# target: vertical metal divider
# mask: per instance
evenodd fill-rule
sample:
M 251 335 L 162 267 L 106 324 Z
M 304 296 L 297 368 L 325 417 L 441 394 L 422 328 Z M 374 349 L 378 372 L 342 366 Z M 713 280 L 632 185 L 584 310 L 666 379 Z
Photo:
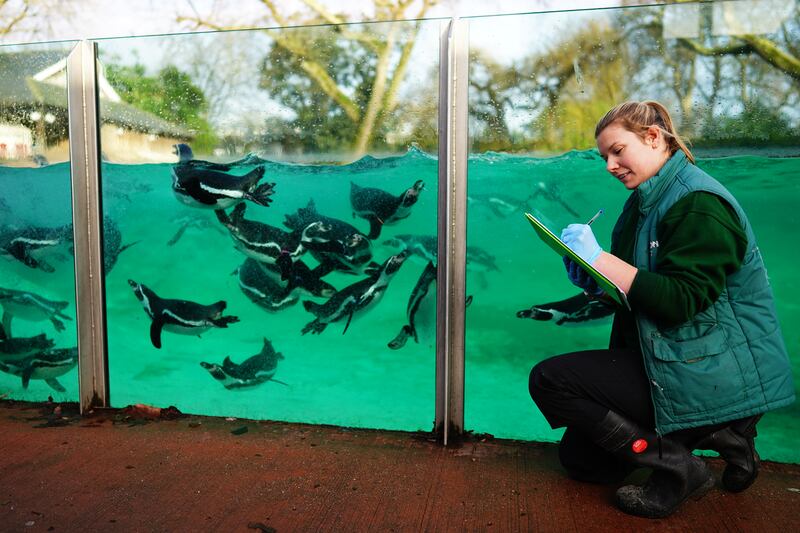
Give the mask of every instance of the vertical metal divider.
M 99 110 L 96 56 L 96 44 L 90 41 L 80 41 L 67 58 L 67 82 L 69 125 L 69 144 L 72 193 L 76 295 L 76 321 L 78 333 L 78 363 L 80 412 L 85 413 L 93 407 L 109 407 L 109 390 L 102 237 L 102 201 L 100 191 L 100 165 Z
M 468 22 L 455 18 L 440 26 L 439 127 L 438 231 L 437 292 L 436 395 L 435 431 L 444 445 L 448 445 L 454 432 L 456 437 L 464 433 L 465 334 L 466 276 L 466 225 L 468 142 Z

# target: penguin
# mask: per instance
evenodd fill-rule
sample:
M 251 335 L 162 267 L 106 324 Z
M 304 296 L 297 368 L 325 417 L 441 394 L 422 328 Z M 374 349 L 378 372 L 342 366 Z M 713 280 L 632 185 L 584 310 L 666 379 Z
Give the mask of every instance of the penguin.
M 403 251 L 388 258 L 372 275 L 341 290 L 322 305 L 308 300 L 302 301 L 305 309 L 315 315 L 316 319 L 306 325 L 301 331 L 303 335 L 309 332 L 313 334 L 321 334 L 329 324 L 347 318 L 343 334 L 346 332 L 356 313 L 362 314 L 379 302 L 390 282 L 408 256 L 408 252 Z
M 21 229 L 12 228 L 0 234 L 0 254 L 8 255 L 24 264 L 30 268 L 41 270 L 48 273 L 55 273 L 55 269 L 44 257 L 56 247 L 72 240 L 72 224 L 52 228 L 40 227 L 29 227 Z
M 582 292 L 572 297 L 559 301 L 535 305 L 528 309 L 522 310 L 516 313 L 517 318 L 526 318 L 541 321 L 551 321 L 560 326 L 576 326 L 589 324 L 594 325 L 600 323 L 599 320 L 612 316 L 615 311 L 613 306 L 606 304 L 599 300 L 592 300 Z
M 174 246 L 189 228 L 196 228 L 200 230 L 204 233 L 208 230 L 211 230 L 217 232 L 221 235 L 227 236 L 228 232 L 222 228 L 215 222 L 210 221 L 208 218 L 191 215 L 185 215 L 174 219 L 179 225 L 177 232 L 165 243 L 169 246 Z
M 187 335 L 199 335 L 213 327 L 227 328 L 228 324 L 238 322 L 239 318 L 235 316 L 221 316 L 227 305 L 226 301 L 219 301 L 210 305 L 202 305 L 191 301 L 171 299 L 162 299 L 146 286 L 129 279 L 128 282 L 137 298 L 141 302 L 146 313 L 151 319 L 150 338 L 154 347 L 160 349 L 162 329 L 175 333 Z
M 52 339 L 48 338 L 45 334 L 41 334 L 31 337 L 2 338 L 2 331 L 0 331 L 0 361 L 14 361 L 26 358 L 39 352 L 47 350 L 53 347 L 55 343 Z
M 290 229 L 301 233 L 300 245 L 291 256 L 296 257 L 308 250 L 320 264 L 313 270 L 316 276 L 321 277 L 334 270 L 347 274 L 360 275 L 375 271 L 380 265 L 371 261 L 372 257 L 371 241 L 361 232 L 346 222 L 318 214 L 313 198 L 305 208 L 299 208 L 295 214 L 285 216 L 284 225 Z
M 77 347 L 62 349 L 49 349 L 19 360 L 0 360 L 0 371 L 21 377 L 23 388 L 27 389 L 31 379 L 43 380 L 53 389 L 61 393 L 65 392 L 65 388 L 61 385 L 57 378 L 67 373 L 77 365 L 78 357 Z
M 406 248 L 411 254 L 419 257 L 426 261 L 431 261 L 435 264 L 437 263 L 438 249 L 438 237 L 431 235 L 401 234 L 386 240 L 382 244 L 401 250 Z M 493 256 L 482 248 L 477 246 L 467 246 L 466 255 L 467 265 L 477 265 L 481 266 L 488 271 L 500 271 Z
M 240 364 L 234 363 L 229 357 L 225 357 L 222 365 L 214 363 L 200 362 L 201 367 L 206 369 L 212 377 L 220 382 L 227 390 L 234 390 L 254 387 L 268 381 L 272 381 L 285 385 L 286 383 L 273 379 L 277 369 L 278 361 L 284 359 L 283 355 L 275 351 L 270 341 L 264 337 L 263 347 L 260 353 L 252 356 Z
M 264 223 L 245 219 L 246 204 L 240 203 L 233 210 L 229 216 L 222 210 L 216 210 L 215 213 L 218 219 L 229 232 L 236 248 L 247 256 L 264 263 L 277 264 L 286 280 L 292 267 L 292 253 L 296 252 L 299 245 L 300 236 L 297 232 L 289 233 L 283 230 Z
M 8 337 L 12 337 L 11 325 L 12 319 L 16 317 L 30 321 L 37 321 L 50 320 L 57 331 L 65 331 L 65 324 L 59 319 L 73 320 L 62 312 L 70 302 L 49 300 L 32 292 L 14 290 L 0 287 L 0 305 L 4 310 L 2 319 L 3 329 Z
M 555 183 L 549 185 L 542 181 L 538 181 L 536 188 L 530 196 L 530 199 L 535 199 L 540 196 L 542 196 L 547 200 L 558 204 L 566 211 L 576 218 L 580 215 L 566 203 L 561 196 Z
M 302 261 L 298 261 L 293 264 L 291 275 L 292 279 L 288 281 L 281 280 L 282 276 L 277 266 L 259 262 L 251 258 L 247 258 L 237 270 L 240 289 L 251 301 L 268 311 L 273 312 L 278 311 L 295 304 L 299 301 L 298 291 L 303 291 L 310 295 L 329 298 L 337 292 L 333 286 L 312 274 L 312 270 Z
M 173 154 L 177 155 L 179 159 L 178 164 L 183 164 L 192 166 L 196 168 L 226 172 L 237 166 L 251 166 L 265 163 L 267 161 L 262 159 L 256 155 L 251 153 L 240 159 L 229 163 L 217 163 L 201 160 L 194 159 L 194 155 L 190 145 L 183 143 L 173 144 Z
M 433 312 L 433 316 L 424 321 L 435 325 L 436 299 L 435 290 L 437 273 L 437 269 L 432 261 L 428 261 L 409 297 L 407 308 L 407 314 L 408 324 L 403 326 L 395 338 L 387 344 L 389 348 L 395 350 L 402 348 L 409 338 L 413 338 L 415 342 L 420 343 L 417 329 L 417 315 Z
M 179 201 L 191 207 L 218 209 L 226 209 L 245 200 L 249 200 L 263 206 L 269 206 L 275 183 L 258 184 L 264 175 L 264 166 L 259 166 L 243 176 L 234 176 L 220 171 L 201 168 L 192 165 L 179 163 L 172 168 L 172 188 Z
M 505 218 L 517 212 L 522 213 L 531 211 L 530 202 L 533 198 L 533 194 L 522 200 L 511 195 L 494 194 L 472 194 L 467 196 L 468 208 L 486 208 L 498 218 Z
M 140 241 L 136 241 L 122 245 L 122 235 L 116 222 L 110 216 L 104 216 L 103 223 L 103 253 L 104 273 L 107 275 L 114 267 L 121 253 Z
M 411 208 L 418 200 L 420 191 L 424 188 L 423 180 L 417 180 L 411 187 L 398 196 L 393 195 L 383 190 L 375 188 L 363 187 L 351 182 L 350 200 L 353 210 L 353 215 L 366 219 L 370 224 L 369 239 L 373 240 L 378 238 L 384 225 L 390 225 L 394 224 L 410 215 Z

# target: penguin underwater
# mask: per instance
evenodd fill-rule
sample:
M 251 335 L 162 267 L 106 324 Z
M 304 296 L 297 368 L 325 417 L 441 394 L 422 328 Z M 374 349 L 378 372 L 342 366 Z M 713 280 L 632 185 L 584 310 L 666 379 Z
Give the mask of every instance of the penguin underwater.
M 70 302 L 50 300 L 31 292 L 14 290 L 0 287 L 0 306 L 4 309 L 2 320 L 3 329 L 8 337 L 12 337 L 11 326 L 12 319 L 16 317 L 31 321 L 39 321 L 50 320 L 57 331 L 65 331 L 65 324 L 59 319 L 73 320 L 62 312 Z
M 264 223 L 245 219 L 246 204 L 240 203 L 233 210 L 229 216 L 222 210 L 216 210 L 215 213 L 218 219 L 229 232 L 236 248 L 247 256 L 262 262 L 272 264 L 277 264 L 280 268 L 284 278 L 288 278 L 292 265 L 291 253 L 296 251 L 299 244 L 300 236 L 295 232 L 291 233 Z
M 346 318 L 347 322 L 344 329 L 343 334 L 346 332 L 356 313 L 362 314 L 367 310 L 377 304 L 383 295 L 389 283 L 402 265 L 408 256 L 408 252 L 403 251 L 395 255 L 391 256 L 369 277 L 353 284 L 339 291 L 326 302 L 321 304 L 307 300 L 303 302 L 305 309 L 315 315 L 316 319 L 306 325 L 300 333 L 305 334 L 309 332 L 313 334 L 321 334 L 329 324 Z
M 560 326 L 575 326 L 584 325 L 588 323 L 597 324 L 599 319 L 609 317 L 614 314 L 614 307 L 597 300 L 592 300 L 582 292 L 572 297 L 559 301 L 535 305 L 528 309 L 522 310 L 516 313 L 517 318 L 526 318 L 541 321 L 551 321 Z
M 333 286 L 313 274 L 312 270 L 303 262 L 299 260 L 293 264 L 290 280 L 286 281 L 282 280 L 281 273 L 275 265 L 260 262 L 248 257 L 237 270 L 240 289 L 252 302 L 266 310 L 272 312 L 278 311 L 295 304 L 299 301 L 299 296 L 296 292 L 303 291 L 313 296 L 331 297 L 337 291 Z
M 210 305 L 203 305 L 190 301 L 174 299 L 163 299 L 158 296 L 149 288 L 132 280 L 127 280 L 137 298 L 141 302 L 145 312 L 151 318 L 150 337 L 152 343 L 155 348 L 161 348 L 161 335 L 162 329 L 179 334 L 198 336 L 212 327 L 227 328 L 228 324 L 238 322 L 239 318 L 235 316 L 221 316 L 227 305 L 225 301 L 219 301 Z
M 0 371 L 21 377 L 23 388 L 27 389 L 31 379 L 44 380 L 50 387 L 59 392 L 65 392 L 65 388 L 60 383 L 57 378 L 67 373 L 77 365 L 78 355 L 77 347 L 62 349 L 50 349 L 22 359 L 10 361 L 6 360 L 0 361 Z
M 378 268 L 377 263 L 372 262 L 372 252 L 371 241 L 355 227 L 341 220 L 318 214 L 313 198 L 305 208 L 299 208 L 295 214 L 285 216 L 284 225 L 290 229 L 301 233 L 300 246 L 291 255 L 296 258 L 306 250 L 320 263 L 315 269 L 315 274 L 321 277 L 334 270 L 350 274 L 361 275 L 369 269 Z
M 221 365 L 214 363 L 200 362 L 201 366 L 208 371 L 211 376 L 222 384 L 227 390 L 234 390 L 254 387 L 268 381 L 272 381 L 285 385 L 286 383 L 273 379 L 277 369 L 278 361 L 284 359 L 283 355 L 275 351 L 270 341 L 264 338 L 261 352 L 250 357 L 240 364 L 234 363 L 228 355 Z
M 44 334 L 40 334 L 32 337 L 25 337 L 3 338 L 2 330 L 0 330 L 0 362 L 20 360 L 40 352 L 45 351 L 53 347 L 55 343 Z
M 415 342 L 419 343 L 419 337 L 417 329 L 417 315 L 420 311 L 429 312 L 432 303 L 434 316 L 432 322 L 435 323 L 435 288 L 437 273 L 437 269 L 433 262 L 429 261 L 426 265 L 410 295 L 407 307 L 407 314 L 408 324 L 404 325 L 394 339 L 388 343 L 388 347 L 395 350 L 403 347 L 409 338 L 413 338 Z
M 351 182 L 351 189 L 350 198 L 353 211 L 353 215 L 366 219 L 370 224 L 369 240 L 378 238 L 384 225 L 390 225 L 394 224 L 410 215 L 411 208 L 418 200 L 420 191 L 424 189 L 424 184 L 423 180 L 417 180 L 411 187 L 398 196 L 389 193 L 380 189 L 367 187 L 362 187 Z
M 55 273 L 55 268 L 46 261 L 45 257 L 53 249 L 72 240 L 72 225 L 68 224 L 60 227 L 39 227 L 31 226 L 23 228 L 11 228 L 0 234 L 0 254 L 8 255 L 24 264 L 30 268 L 41 270 L 48 273 Z
M 237 176 L 225 173 L 221 169 L 230 167 L 226 165 L 219 165 L 207 162 L 201 164 L 196 160 L 180 160 L 172 169 L 172 188 L 179 201 L 191 207 L 218 209 L 226 209 L 246 199 L 263 206 L 269 206 L 275 183 L 266 183 L 259 185 L 259 181 L 263 178 L 265 170 L 263 166 L 259 166 L 243 176 Z

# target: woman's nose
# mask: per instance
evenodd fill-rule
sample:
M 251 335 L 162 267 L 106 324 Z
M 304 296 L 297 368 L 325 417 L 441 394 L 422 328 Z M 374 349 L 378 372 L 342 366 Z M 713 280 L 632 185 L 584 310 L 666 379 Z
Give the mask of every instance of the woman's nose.
M 617 167 L 618 169 L 618 164 L 615 158 L 609 156 L 607 160 L 607 163 L 606 167 L 608 172 L 613 172 Z

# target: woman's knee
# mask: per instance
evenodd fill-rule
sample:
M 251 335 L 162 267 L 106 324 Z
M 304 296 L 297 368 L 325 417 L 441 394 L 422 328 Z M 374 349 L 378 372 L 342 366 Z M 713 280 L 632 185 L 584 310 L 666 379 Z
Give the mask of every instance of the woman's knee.
M 546 395 L 552 394 L 553 390 L 553 384 L 549 379 L 550 374 L 548 360 L 540 362 L 533 367 L 529 376 L 529 393 L 534 402 L 539 403 L 542 398 Z

